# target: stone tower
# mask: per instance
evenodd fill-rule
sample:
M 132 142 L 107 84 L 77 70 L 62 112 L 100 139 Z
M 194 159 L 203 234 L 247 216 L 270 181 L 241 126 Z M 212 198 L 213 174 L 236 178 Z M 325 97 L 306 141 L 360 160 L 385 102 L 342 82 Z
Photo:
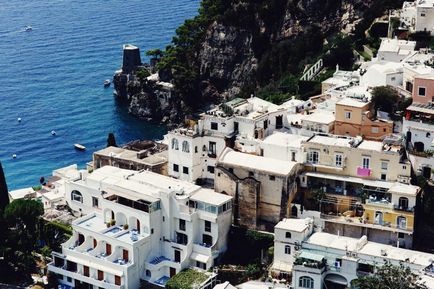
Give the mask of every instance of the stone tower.
M 141 61 L 140 52 L 139 48 L 133 45 L 129 44 L 125 44 L 124 46 L 123 44 L 123 60 L 122 71 L 124 74 L 128 74 L 135 70 L 138 66 L 142 64 Z

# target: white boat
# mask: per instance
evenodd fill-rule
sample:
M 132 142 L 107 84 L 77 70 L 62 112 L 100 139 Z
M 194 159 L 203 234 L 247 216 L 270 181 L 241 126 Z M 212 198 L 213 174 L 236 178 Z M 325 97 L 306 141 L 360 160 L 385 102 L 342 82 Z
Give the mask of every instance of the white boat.
M 109 79 L 106 79 L 104 82 L 104 87 L 106 87 L 110 86 L 111 82 Z
M 75 149 L 83 151 L 86 150 L 86 147 L 80 144 L 74 144 Z
M 55 136 L 56 134 L 56 133 L 53 129 L 51 132 L 51 135 Z
M 27 32 L 29 32 L 33 30 L 33 29 L 30 25 L 26 25 L 28 26 L 25 26 L 24 30 Z

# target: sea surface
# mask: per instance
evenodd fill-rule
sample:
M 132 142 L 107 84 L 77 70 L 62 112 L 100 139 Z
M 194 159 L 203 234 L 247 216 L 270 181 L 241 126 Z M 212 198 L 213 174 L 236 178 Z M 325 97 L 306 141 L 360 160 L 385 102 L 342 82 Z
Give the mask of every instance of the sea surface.
M 38 184 L 40 176 L 50 176 L 52 170 L 75 163 L 82 167 L 92 158 L 92 152 L 105 147 L 108 133 L 114 132 L 117 143 L 124 143 L 136 139 L 161 139 L 165 131 L 164 127 L 147 123 L 128 115 L 126 107 L 119 105 L 113 96 L 113 88 L 103 88 L 103 80 L 112 78 L 113 74 L 122 64 L 122 44 L 129 43 L 139 46 L 143 57 L 146 50 L 154 48 L 163 48 L 169 43 L 177 27 L 186 19 L 196 15 L 200 0 L 0 0 L 0 159 L 4 168 L 9 190 Z M 89 148 L 84 152 L 76 151 L 73 146 L 77 142 Z M 31 25 L 34 31 L 24 32 L 25 25 Z M 52 130 L 56 131 L 56 136 L 51 135 Z

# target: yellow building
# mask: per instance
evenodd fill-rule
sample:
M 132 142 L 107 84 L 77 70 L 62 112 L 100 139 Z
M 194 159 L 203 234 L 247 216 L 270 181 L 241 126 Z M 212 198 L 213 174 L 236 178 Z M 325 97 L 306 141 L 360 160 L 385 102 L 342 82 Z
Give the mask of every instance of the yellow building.
M 401 246 L 411 247 L 414 222 L 414 210 L 420 187 L 409 185 L 411 166 L 403 153 L 399 139 L 387 139 L 383 142 L 369 141 L 357 138 L 328 135 L 316 135 L 302 143 L 305 171 L 301 176 L 301 185 L 305 200 L 318 200 L 319 208 L 325 221 L 325 230 L 332 233 L 356 237 L 368 235 L 371 240 L 384 243 L 399 242 Z

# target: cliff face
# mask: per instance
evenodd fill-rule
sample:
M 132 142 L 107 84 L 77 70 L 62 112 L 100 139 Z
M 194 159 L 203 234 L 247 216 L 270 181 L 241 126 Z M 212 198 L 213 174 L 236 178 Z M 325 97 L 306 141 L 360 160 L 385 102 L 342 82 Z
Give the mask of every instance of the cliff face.
M 261 1 L 239 0 L 214 0 L 220 3 L 220 14 L 209 22 L 199 41 L 180 57 L 183 69 L 179 69 L 179 63 L 171 66 L 172 76 L 164 80 L 175 84 L 175 88 L 171 91 L 171 102 L 169 106 L 162 109 L 155 108 L 157 95 L 163 93 L 155 82 L 142 81 L 138 84 L 127 84 L 127 91 L 130 101 L 130 112 L 138 116 L 149 117 L 159 120 L 165 116 L 173 120 L 180 118 L 187 107 L 191 107 L 193 103 L 197 108 L 205 103 L 216 102 L 236 96 L 248 87 L 251 92 L 261 85 L 258 78 L 276 78 L 284 74 L 294 61 L 288 53 L 285 47 L 289 47 L 309 31 L 311 38 L 318 35 L 319 41 L 311 44 L 309 40 L 292 49 L 292 54 L 307 51 L 299 57 L 305 57 L 319 42 L 321 46 L 325 37 L 338 32 L 347 33 L 353 32 L 358 23 L 371 12 L 374 0 L 265 0 Z M 180 88 L 175 83 L 190 83 L 189 89 Z M 179 76 L 180 71 L 191 70 L 187 77 Z M 275 68 L 269 59 L 276 59 L 280 66 Z M 194 28 L 186 27 L 187 33 L 198 35 L 188 31 Z M 380 2 L 389 0 L 376 0 Z

